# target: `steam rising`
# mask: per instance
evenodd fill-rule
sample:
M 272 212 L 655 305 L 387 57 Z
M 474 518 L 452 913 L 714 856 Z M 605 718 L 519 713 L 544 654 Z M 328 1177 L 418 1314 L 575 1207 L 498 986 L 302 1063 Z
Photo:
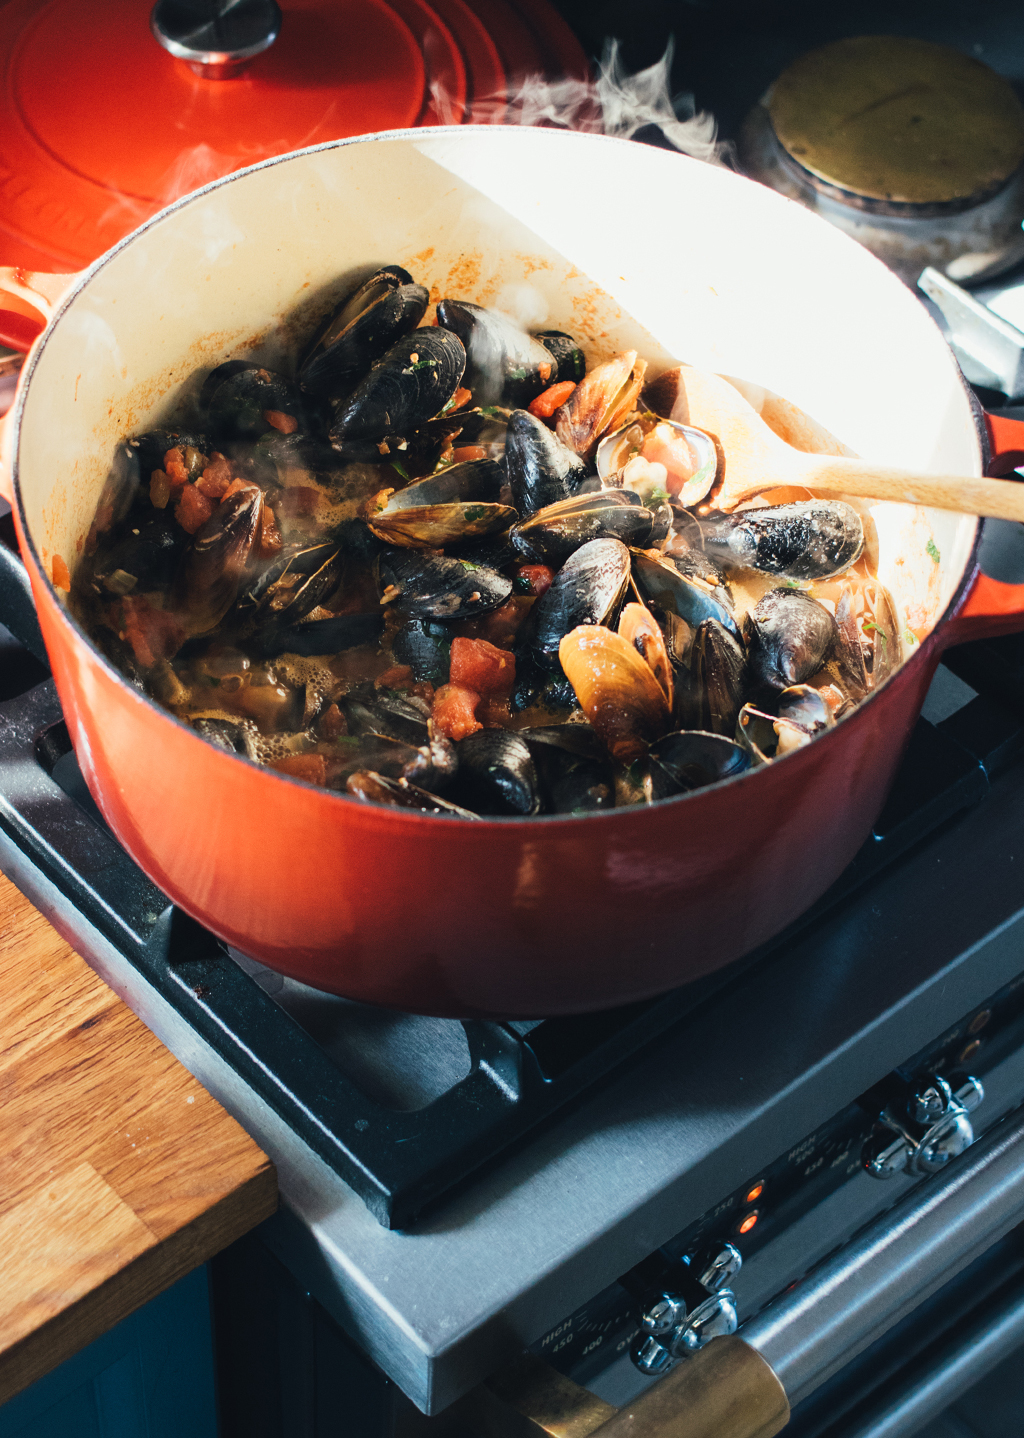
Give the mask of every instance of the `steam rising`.
M 472 119 L 554 127 L 597 133 L 627 139 L 648 127 L 657 127 L 676 150 L 700 160 L 718 164 L 729 162 L 732 145 L 718 141 L 715 117 L 705 112 L 696 113 L 692 94 L 671 95 L 669 87 L 674 45 L 671 39 L 662 58 L 647 69 L 629 75 L 621 62 L 618 40 L 607 39 L 595 81 L 564 78 L 551 81 L 539 76 L 527 76 L 510 96 L 495 96 L 473 101 Z M 457 123 L 461 118 L 436 81 L 431 87 L 434 106 L 442 123 Z

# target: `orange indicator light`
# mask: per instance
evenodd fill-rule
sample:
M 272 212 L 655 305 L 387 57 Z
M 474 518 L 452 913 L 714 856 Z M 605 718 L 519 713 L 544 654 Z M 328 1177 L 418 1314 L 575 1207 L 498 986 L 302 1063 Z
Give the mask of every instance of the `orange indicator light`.
M 763 1181 L 758 1181 L 749 1189 L 744 1198 L 744 1204 L 750 1204 L 755 1203 L 762 1195 L 764 1191 L 765 1185 Z
M 749 1233 L 755 1226 L 759 1219 L 759 1212 L 755 1210 L 746 1215 L 738 1225 L 737 1232 L 741 1235 Z

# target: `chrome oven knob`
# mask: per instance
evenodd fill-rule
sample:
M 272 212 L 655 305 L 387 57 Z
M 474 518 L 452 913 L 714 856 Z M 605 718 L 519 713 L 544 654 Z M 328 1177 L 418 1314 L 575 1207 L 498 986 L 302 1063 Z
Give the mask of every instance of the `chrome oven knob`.
M 975 1134 L 968 1114 L 977 1109 L 984 1097 L 984 1088 L 980 1080 L 970 1077 L 961 1080 L 955 1089 L 941 1075 L 935 1075 L 920 1089 L 888 1103 L 878 1115 L 876 1128 L 862 1149 L 862 1161 L 867 1174 L 878 1179 L 888 1179 L 899 1173 L 924 1176 L 937 1172 L 971 1145 Z

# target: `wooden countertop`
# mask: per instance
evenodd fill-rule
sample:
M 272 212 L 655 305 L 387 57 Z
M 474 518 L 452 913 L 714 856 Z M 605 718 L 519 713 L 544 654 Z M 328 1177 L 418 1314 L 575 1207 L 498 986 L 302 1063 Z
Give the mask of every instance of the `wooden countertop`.
M 276 1173 L 267 1157 L 11 884 L 0 874 L 0 1404 L 273 1213 L 277 1202 Z

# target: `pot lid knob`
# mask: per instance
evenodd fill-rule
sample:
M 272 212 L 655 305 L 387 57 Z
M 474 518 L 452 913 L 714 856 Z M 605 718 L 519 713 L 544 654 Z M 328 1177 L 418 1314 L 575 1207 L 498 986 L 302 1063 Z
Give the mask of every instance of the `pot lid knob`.
M 273 43 L 280 30 L 282 15 L 276 0 L 158 0 L 150 15 L 151 29 L 158 42 L 172 55 L 185 62 L 194 73 L 208 79 L 227 79 L 237 75 L 250 61 Z

